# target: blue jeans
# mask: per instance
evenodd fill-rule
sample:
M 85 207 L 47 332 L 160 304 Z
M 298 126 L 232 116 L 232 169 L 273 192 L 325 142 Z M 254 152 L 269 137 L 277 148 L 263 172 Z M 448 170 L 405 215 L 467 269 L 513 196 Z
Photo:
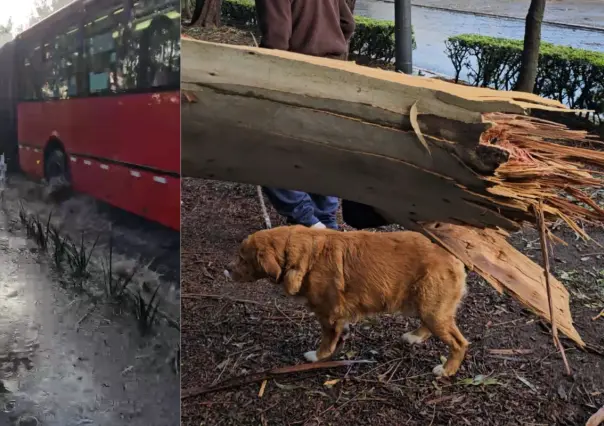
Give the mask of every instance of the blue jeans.
M 263 187 L 263 192 L 280 215 L 285 216 L 290 224 L 298 224 L 310 227 L 321 221 L 327 228 L 338 229 L 336 214 L 339 206 L 339 198 L 331 196 L 325 196 L 314 194 L 310 194 L 300 191 L 271 188 Z

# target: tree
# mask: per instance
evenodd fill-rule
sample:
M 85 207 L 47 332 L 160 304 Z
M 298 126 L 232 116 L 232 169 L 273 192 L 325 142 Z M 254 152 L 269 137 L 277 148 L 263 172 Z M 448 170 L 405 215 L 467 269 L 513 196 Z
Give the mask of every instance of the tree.
M 9 18 L 8 22 L 4 25 L 0 25 L 0 47 L 11 40 L 12 40 L 13 36 L 12 33 L 13 29 L 13 25 L 12 18 Z
M 195 8 L 191 20 L 186 26 L 191 26 L 199 21 L 199 26 L 206 27 L 211 27 L 220 26 L 221 8 L 221 0 L 196 0 Z
M 541 39 L 541 29 L 544 13 L 546 0 L 531 0 L 530 7 L 526 18 L 525 29 L 524 46 L 521 58 L 521 64 L 519 78 L 515 88 L 516 90 L 526 92 L 533 92 L 536 79 Z
M 73 1 L 74 0 L 35 0 L 33 10 L 28 22 L 25 29 L 32 26 L 41 20 L 45 18 L 54 12 L 60 9 Z
M 346 0 L 346 2 L 352 12 L 354 13 L 355 6 L 356 4 L 356 0 Z

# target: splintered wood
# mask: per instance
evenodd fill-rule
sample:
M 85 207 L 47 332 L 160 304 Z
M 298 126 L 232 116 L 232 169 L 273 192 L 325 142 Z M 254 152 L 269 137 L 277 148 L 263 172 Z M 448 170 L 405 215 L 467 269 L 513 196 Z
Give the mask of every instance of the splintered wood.
M 492 193 L 511 198 L 522 204 L 524 209 L 533 208 L 539 199 L 544 203 L 544 213 L 563 219 L 572 229 L 584 238 L 589 238 L 577 222 L 597 224 L 604 220 L 604 210 L 586 193 L 584 189 L 601 187 L 603 182 L 601 177 L 596 177 L 584 164 L 588 164 L 597 168 L 604 168 L 604 151 L 583 148 L 575 146 L 581 144 L 592 144 L 594 148 L 604 149 L 604 144 L 594 139 L 587 138 L 584 132 L 569 130 L 562 125 L 530 117 L 496 113 L 484 115 L 484 118 L 497 124 L 483 133 L 480 143 L 489 146 L 496 146 L 507 151 L 509 156 L 507 161 L 499 165 L 493 176 L 488 179 L 496 185 L 488 190 Z
M 447 224 L 428 224 L 423 226 L 424 230 L 446 249 L 460 259 L 468 268 L 481 276 L 499 292 L 505 291 L 515 299 L 541 317 L 551 322 L 550 308 L 548 298 L 547 285 L 544 273 L 544 269 L 525 256 L 506 241 L 507 234 L 490 229 L 480 229 Z M 568 290 L 550 274 L 551 293 L 554 309 L 554 314 L 557 328 L 581 347 L 586 346 L 574 326 L 570 311 Z
M 531 94 L 472 87 L 359 66 L 353 63 L 312 57 L 287 52 L 195 41 L 183 38 L 182 90 L 190 95 L 182 103 L 182 173 L 186 176 L 216 179 L 329 194 L 374 206 L 387 218 L 410 229 L 422 229 L 474 269 L 499 291 L 505 290 L 543 318 L 550 319 L 543 269 L 512 248 L 499 230 L 516 231 L 526 224 L 536 224 L 536 208 L 542 203 L 546 222 L 561 219 L 580 235 L 588 239 L 582 224 L 604 225 L 604 209 L 590 197 L 590 189 L 603 187 L 604 145 L 580 131 L 574 131 L 554 122 L 529 116 L 534 110 L 549 117 L 573 112 L 560 103 Z M 572 325 L 566 289 L 551 277 L 558 329 L 582 346 L 583 342 Z M 438 223 L 444 226 L 435 230 L 428 225 Z

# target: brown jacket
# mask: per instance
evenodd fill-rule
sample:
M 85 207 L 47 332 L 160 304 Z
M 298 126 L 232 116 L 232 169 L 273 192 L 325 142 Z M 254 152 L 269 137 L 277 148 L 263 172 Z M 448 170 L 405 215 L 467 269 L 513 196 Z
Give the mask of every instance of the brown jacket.
M 314 56 L 329 57 L 341 57 L 347 54 L 348 43 L 354 31 L 355 25 L 353 15 L 344 0 L 256 0 L 256 5 L 262 38 L 261 47 L 274 49 L 285 50 Z

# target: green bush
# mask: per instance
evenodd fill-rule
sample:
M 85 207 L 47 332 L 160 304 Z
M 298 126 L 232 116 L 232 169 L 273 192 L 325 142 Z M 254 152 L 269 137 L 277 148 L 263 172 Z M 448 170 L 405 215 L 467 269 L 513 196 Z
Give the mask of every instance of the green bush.
M 545 43 L 541 43 L 537 77 L 534 92 L 544 97 L 557 100 L 573 108 L 592 109 L 599 113 L 604 112 L 604 53 L 590 51 Z M 490 87 L 501 90 L 513 90 L 518 79 L 523 45 L 522 40 L 515 40 L 482 36 L 470 34 L 449 37 L 446 43 L 446 51 L 453 64 L 456 73 L 455 78 L 458 82 L 462 70 L 466 70 L 469 84 L 482 87 Z
M 395 56 L 394 29 L 394 22 L 363 17 L 355 16 L 356 30 L 350 42 L 349 56 L 352 58 L 362 58 L 367 61 L 376 64 L 387 64 L 393 61 Z M 257 18 L 254 1 L 250 0 L 222 0 L 222 22 L 227 25 L 238 27 L 257 27 Z M 415 37 L 413 38 L 413 48 L 416 48 Z

